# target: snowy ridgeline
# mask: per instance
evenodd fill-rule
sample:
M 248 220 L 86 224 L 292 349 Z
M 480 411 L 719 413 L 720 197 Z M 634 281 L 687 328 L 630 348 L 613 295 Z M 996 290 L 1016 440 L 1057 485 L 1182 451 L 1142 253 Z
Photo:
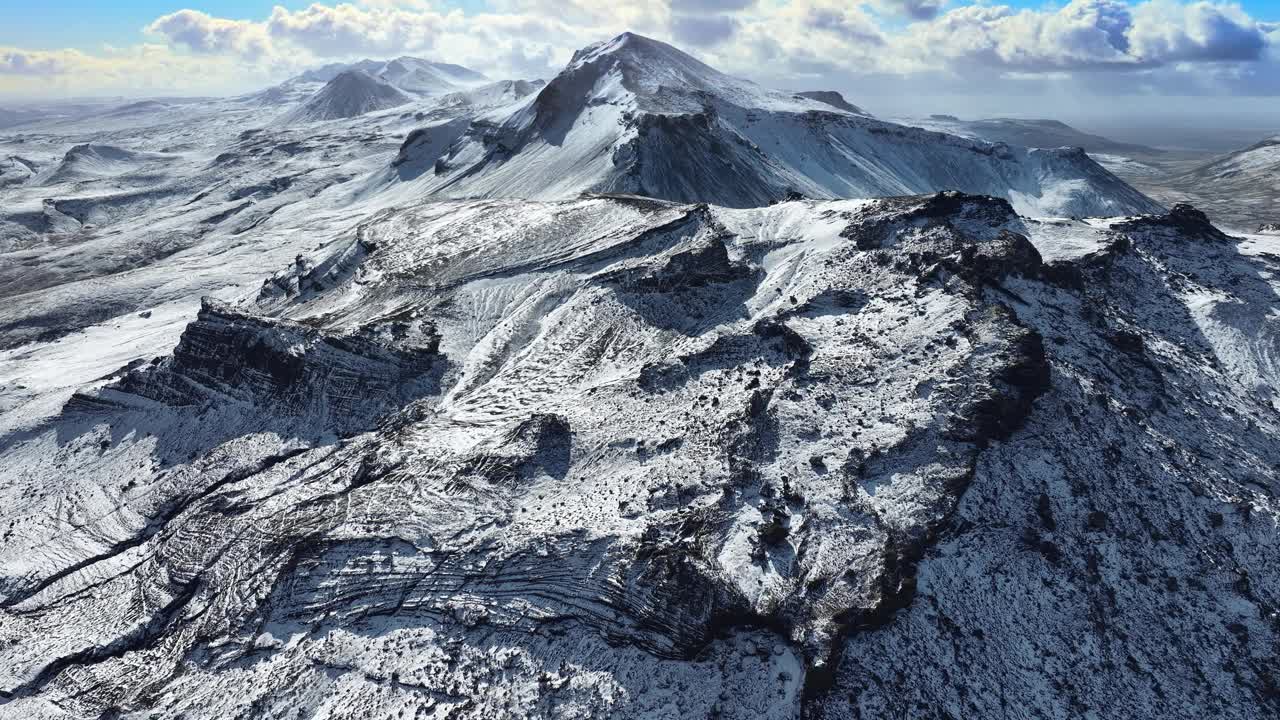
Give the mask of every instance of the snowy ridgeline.
M 682 202 L 705 202 L 734 207 L 754 207 L 791 197 L 830 198 L 894 196 L 950 189 L 1005 197 L 1023 214 L 1068 216 L 1121 215 L 1160 211 L 1160 206 L 1118 180 L 1077 148 L 1031 149 L 970 139 L 875 120 L 833 93 L 789 94 L 768 90 L 723 74 L 666 44 L 629 34 L 583 49 L 543 90 L 512 107 L 487 112 L 467 122 L 446 121 L 412 136 L 376 186 L 401 196 L 566 198 L 583 191 L 632 193 Z
M 1191 209 L 1129 222 L 1028 221 L 998 199 L 950 194 L 908 199 L 786 203 L 742 211 L 609 196 L 554 203 L 495 200 L 440 202 L 380 214 L 319 253 L 304 255 L 238 307 L 207 300 L 171 353 L 86 385 L 55 413 L 4 440 L 1 658 L 4 717 L 228 717 L 273 715 L 483 717 L 573 716 L 794 717 L 907 716 L 924 706 L 984 718 L 1012 704 L 1044 716 L 1247 717 L 1278 709 L 1269 688 L 1275 644 L 1277 401 L 1276 258 L 1262 236 L 1240 247 Z
M 1219 217 L 1238 227 L 1251 229 L 1261 222 L 1260 232 L 1276 232 L 1280 224 L 1280 136 L 1276 136 L 1239 151 L 1225 155 L 1172 179 L 1169 183 L 1173 190 L 1197 198 Z

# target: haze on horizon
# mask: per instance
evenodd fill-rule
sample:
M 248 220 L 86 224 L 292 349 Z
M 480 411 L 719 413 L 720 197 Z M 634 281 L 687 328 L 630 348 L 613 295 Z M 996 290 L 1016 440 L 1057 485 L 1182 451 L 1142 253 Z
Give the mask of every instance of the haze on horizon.
M 324 63 L 412 55 L 463 65 L 496 78 L 550 78 L 583 46 L 628 30 L 669 42 L 724 71 L 773 87 L 796 90 L 834 89 L 879 116 L 948 113 L 971 117 L 1001 115 L 1084 121 L 1122 133 L 1161 117 L 1172 127 L 1275 130 L 1280 110 L 1280 8 L 1266 0 L 1239 3 L 1210 0 L 1086 0 L 1041 4 L 1020 0 L 1008 3 L 941 0 L 632 0 L 610 8 L 585 0 L 358 0 L 348 3 L 277 3 L 235 0 L 199 4 L 146 0 L 115 8 L 80 0 L 66 0 L 39 7 L 8 5 L 0 34 L 0 104 L 91 96 L 229 95 L 259 89 Z

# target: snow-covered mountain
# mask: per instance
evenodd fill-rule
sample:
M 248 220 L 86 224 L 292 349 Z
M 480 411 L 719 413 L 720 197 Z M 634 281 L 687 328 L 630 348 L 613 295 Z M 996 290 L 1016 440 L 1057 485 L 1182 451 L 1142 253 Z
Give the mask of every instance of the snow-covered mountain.
M 988 718 L 1015 706 L 1043 716 L 1252 717 L 1280 711 L 1268 685 L 1278 636 L 1275 599 L 1280 443 L 1276 255 L 1246 253 L 1191 208 L 1125 222 L 1029 221 L 995 198 L 946 194 L 888 200 L 800 201 L 742 210 L 610 196 L 551 203 L 502 200 L 435 202 L 380 213 L 294 261 L 237 307 L 208 300 L 169 353 L 104 374 L 44 417 L 28 409 L 1 442 L 0 713 L 23 718 L 178 715 L 193 719 L 304 713 L 332 717 L 797 717 L 906 716 L 935 709 Z M 28 359 L 55 373 L 61 355 L 46 347 Z
M 669 45 L 629 33 L 579 51 L 561 73 L 522 105 L 475 118 L 466 128 L 455 126 L 432 133 L 433 141 L 413 150 L 383 177 L 385 183 L 410 183 L 404 195 L 566 198 L 584 191 L 632 193 L 673 200 L 749 208 L 793 196 L 821 198 L 886 196 L 951 189 L 1001 196 L 1023 213 L 1080 216 L 1158 212 L 1159 206 L 1107 172 L 1077 149 L 1020 149 L 885 123 L 811 98 L 768 90 L 717 71 Z
M 1190 195 L 1208 195 L 1216 209 L 1220 208 L 1225 219 L 1238 220 L 1237 224 L 1250 227 L 1260 222 L 1280 222 L 1280 135 L 1264 140 L 1242 150 L 1219 157 L 1173 180 L 1171 186 Z
M 404 56 L 391 60 L 363 60 L 353 63 L 332 64 L 302 73 L 291 81 L 295 83 L 327 83 L 343 73 L 353 71 L 362 71 L 400 90 L 417 95 L 431 95 L 445 93 L 485 84 L 490 81 L 483 74 L 455 64 L 435 62 L 413 57 Z
M 346 70 L 338 74 L 319 91 L 296 108 L 283 116 L 282 122 L 286 124 L 322 121 L 354 117 L 368 113 L 400 106 L 410 102 L 410 97 L 394 87 L 361 70 Z
M 296 106 L 313 99 L 337 80 L 351 85 L 351 77 L 363 74 L 373 78 L 381 85 L 386 85 L 405 96 L 405 102 L 444 95 L 470 92 L 492 83 L 482 74 L 456 64 L 436 62 L 407 56 L 389 60 L 363 60 L 351 63 L 336 63 L 310 70 L 272 87 L 236 98 L 246 105 L 272 108 Z M 378 90 L 377 94 L 390 98 L 395 97 L 385 90 Z M 332 117 L 352 117 L 352 115 L 336 115 Z

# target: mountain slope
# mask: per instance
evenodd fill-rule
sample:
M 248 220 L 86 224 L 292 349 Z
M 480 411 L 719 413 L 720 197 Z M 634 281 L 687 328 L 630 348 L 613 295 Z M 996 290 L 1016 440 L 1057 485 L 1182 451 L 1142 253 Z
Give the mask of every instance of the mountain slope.
M 12 717 L 151 715 L 211 718 L 303 712 L 340 718 L 438 713 L 461 718 L 586 716 L 780 718 L 939 714 L 991 716 L 1012 705 L 1053 717 L 1094 712 L 1112 717 L 1243 717 L 1280 710 L 1270 687 L 1278 545 L 1277 272 L 1273 259 L 1247 256 L 1192 208 L 1123 223 L 1027 222 L 995 198 L 943 194 L 902 199 L 788 203 L 743 210 L 604 196 L 550 204 L 507 200 L 426 203 L 372 217 L 323 254 L 301 257 L 238 307 L 206 302 L 169 355 L 129 366 L 84 388 L 55 416 L 0 439 L 0 528 L 0 690 Z
M 860 115 L 871 115 L 862 109 L 847 102 L 840 93 L 833 91 L 803 91 L 795 94 L 799 97 L 819 101 L 850 113 Z
M 1280 135 L 1262 141 L 1248 148 L 1222 156 L 1169 181 L 1168 185 L 1174 190 L 1196 199 L 1224 221 L 1243 228 L 1251 229 L 1258 224 L 1280 222 Z
M 510 196 L 544 199 L 571 197 L 582 191 L 623 192 L 687 202 L 703 201 L 738 207 L 764 205 L 795 194 L 816 198 L 869 197 L 953 189 L 1003 196 L 1027 214 L 1118 215 L 1157 211 L 1160 207 L 1075 150 L 1026 150 L 908 128 L 843 111 L 824 102 L 768 90 L 717 71 L 670 46 L 629 33 L 579 51 L 563 71 L 520 108 L 478 117 L 460 137 L 444 147 L 435 145 L 412 160 L 425 171 L 401 190 L 405 195 Z M 406 179 L 402 172 L 386 172 L 382 182 L 397 183 Z
M 1052 148 L 1065 147 L 1080 147 L 1090 153 L 1103 154 L 1154 156 L 1162 154 L 1160 150 L 1145 146 L 1115 141 L 1105 137 L 1084 132 L 1060 121 L 1047 119 L 998 118 L 965 121 L 953 116 L 943 115 L 933 115 L 926 119 L 912 119 L 907 122 L 933 130 L 984 140 L 1028 147 Z
M 354 117 L 368 113 L 396 107 L 410 102 L 410 98 L 401 91 L 361 70 L 348 70 L 340 73 L 331 80 L 317 93 L 282 118 L 281 122 L 285 124 L 322 121 Z

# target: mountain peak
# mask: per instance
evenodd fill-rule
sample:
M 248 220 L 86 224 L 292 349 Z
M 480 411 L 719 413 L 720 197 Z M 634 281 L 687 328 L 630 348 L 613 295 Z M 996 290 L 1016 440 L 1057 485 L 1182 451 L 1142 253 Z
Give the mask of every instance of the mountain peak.
M 361 69 L 348 69 L 338 73 L 319 91 L 285 118 L 285 123 L 300 122 L 309 122 L 353 117 L 374 111 L 398 106 L 409 102 L 410 98 L 395 87 Z
M 589 65 L 617 65 L 623 67 L 630 79 L 641 82 L 662 80 L 674 85 L 689 84 L 701 86 L 711 81 L 720 82 L 727 77 L 688 54 L 668 44 L 630 32 L 625 32 L 612 39 L 590 45 L 577 52 L 567 69 L 571 70 Z
M 702 96 L 713 95 L 743 107 L 757 105 L 767 92 L 752 83 L 726 75 L 671 45 L 631 32 L 625 32 L 611 39 L 589 45 L 576 52 L 564 70 L 550 82 L 545 92 L 548 98 L 555 96 L 559 106 L 566 99 L 577 98 L 570 103 L 630 105 L 638 109 L 666 114 L 697 113 L 703 110 Z

